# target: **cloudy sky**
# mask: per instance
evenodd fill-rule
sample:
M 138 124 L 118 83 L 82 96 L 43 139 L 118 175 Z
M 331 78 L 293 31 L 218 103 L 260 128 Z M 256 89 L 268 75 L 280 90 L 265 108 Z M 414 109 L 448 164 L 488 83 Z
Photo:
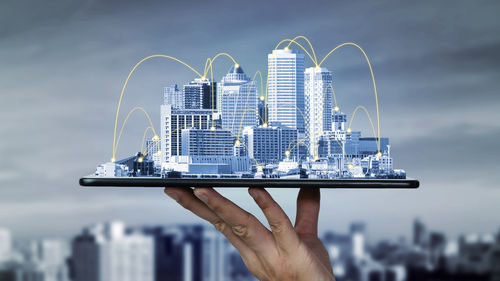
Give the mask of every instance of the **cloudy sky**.
M 96 165 L 110 159 L 113 134 L 114 113 L 122 84 L 131 67 L 141 58 L 151 54 L 168 54 L 184 60 L 200 70 L 206 58 L 223 51 L 232 54 L 249 76 L 259 69 L 265 73 L 267 55 L 281 39 L 302 35 L 309 36 L 320 58 L 337 44 L 351 40 L 363 46 L 373 62 L 380 98 L 382 136 L 390 137 L 395 164 L 421 181 L 421 189 L 414 190 L 322 190 L 321 230 L 346 231 L 348 223 L 354 220 L 366 220 L 370 235 L 375 238 L 409 235 L 413 217 L 420 216 L 431 228 L 451 234 L 496 232 L 500 226 L 500 178 L 498 170 L 500 127 L 500 26 L 498 1 L 336 1 L 178 1 L 75 1 L 59 0 L 49 1 L 7 0 L 0 3 L 0 152 L 3 158 L 0 162 L 0 227 L 10 228 L 16 237 L 68 236 L 78 232 L 82 226 L 99 221 L 121 219 L 130 224 L 164 224 L 200 221 L 164 196 L 161 189 L 80 188 L 78 184 L 79 177 L 93 172 Z M 144 106 L 158 124 L 163 87 L 172 83 L 182 84 L 194 78 L 190 71 L 171 61 L 156 59 L 143 64 L 132 78 L 125 94 L 122 116 L 135 105 Z M 357 104 L 364 104 L 373 113 L 375 109 L 368 68 L 359 51 L 346 46 L 330 57 L 324 66 L 332 71 L 339 105 L 349 115 Z M 142 115 L 132 117 L 118 149 L 118 157 L 126 156 L 139 149 L 143 130 L 148 125 Z M 263 218 L 245 189 L 222 192 L 243 206 Z M 294 219 L 296 189 L 271 191 Z M 231 65 L 230 60 L 222 59 L 215 64 L 215 73 L 218 81 Z M 368 120 L 359 113 L 352 128 L 368 132 Z

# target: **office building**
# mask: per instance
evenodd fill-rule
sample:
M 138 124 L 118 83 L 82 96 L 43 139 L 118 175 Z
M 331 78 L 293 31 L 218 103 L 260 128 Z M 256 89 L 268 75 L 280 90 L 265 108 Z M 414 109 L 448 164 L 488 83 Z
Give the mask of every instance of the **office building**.
M 258 162 L 267 163 L 277 163 L 288 156 L 291 160 L 298 156 L 298 134 L 297 129 L 293 129 L 284 127 L 266 127 L 260 126 L 258 127 L 246 127 L 243 132 L 244 138 L 244 142 L 248 149 L 248 155 L 253 158 Z
M 378 153 L 379 149 L 378 138 L 374 137 L 361 137 L 360 136 L 359 141 L 358 153 L 363 156 L 374 155 Z M 382 152 L 386 151 L 387 147 L 389 144 L 389 139 L 387 138 L 380 138 L 380 152 Z
M 221 129 L 212 130 L 208 129 L 200 129 L 191 128 L 182 130 L 182 155 L 197 156 L 232 156 L 234 152 L 233 149 L 235 139 L 229 130 Z
M 8 229 L 0 228 L 0 263 L 7 261 L 10 257 L 11 252 L 12 248 L 12 240 L 10 232 Z
M 197 78 L 185 85 L 184 85 L 183 89 L 184 101 L 184 109 L 209 109 L 213 110 L 217 109 L 216 100 L 217 87 L 216 82 L 212 82 L 208 79 Z
M 275 50 L 270 54 L 268 54 L 268 120 L 272 126 L 285 126 L 294 129 L 298 129 L 299 133 L 305 133 L 305 122 L 303 114 L 305 114 L 304 87 L 304 55 L 291 49 L 285 48 L 286 49 Z
M 185 103 L 184 92 L 180 91 L 177 84 L 173 84 L 173 85 L 164 88 L 164 104 L 169 104 L 175 109 L 184 109 L 185 107 Z
M 214 125 L 212 117 L 213 117 L 212 110 L 201 109 L 179 110 L 173 109 L 171 105 L 161 105 L 161 131 L 160 136 L 161 160 L 162 164 L 169 161 L 167 160 L 172 156 L 177 156 L 182 154 L 182 141 L 181 137 L 183 129 L 189 128 L 204 129 L 210 129 Z
M 318 141 L 324 131 L 332 131 L 332 113 L 333 101 L 331 83 L 332 85 L 332 73 L 325 68 L 319 67 L 310 67 L 305 70 L 304 78 L 305 94 L 306 137 L 307 135 L 309 146 L 309 155 L 314 156 L 318 155 Z
M 236 136 L 241 137 L 241 132 L 245 126 L 257 126 L 259 121 L 258 110 L 258 99 L 255 81 L 252 81 L 244 72 L 241 66 L 233 66 L 227 74 L 222 79 L 218 86 L 218 110 L 221 115 L 222 121 L 222 128 L 229 130 Z
M 90 228 L 86 228 L 83 232 L 74 239 L 72 243 L 72 256 L 71 261 L 73 268 L 73 280 L 78 281 L 154 281 L 154 246 L 152 238 L 139 233 L 126 234 L 124 223 L 118 222 L 103 224 L 98 224 Z
M 215 230 L 212 226 L 196 225 L 172 225 L 174 226 L 146 228 L 143 230 L 146 235 L 152 236 L 155 242 L 155 256 L 156 280 L 183 281 L 221 281 L 228 280 L 228 274 L 229 270 L 227 266 L 228 262 L 227 252 L 233 249 L 224 236 Z

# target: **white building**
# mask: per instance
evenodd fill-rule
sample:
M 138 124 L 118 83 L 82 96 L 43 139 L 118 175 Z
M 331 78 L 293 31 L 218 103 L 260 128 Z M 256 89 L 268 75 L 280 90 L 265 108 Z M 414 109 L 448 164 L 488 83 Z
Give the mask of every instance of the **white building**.
M 252 81 L 244 72 L 241 66 L 233 66 L 228 73 L 224 76 L 219 84 L 218 91 L 218 110 L 221 115 L 223 128 L 231 131 L 236 136 L 241 137 L 242 130 L 246 126 L 255 126 L 259 124 L 258 101 L 257 91 L 255 81 Z
M 0 263 L 7 261 L 10 257 L 12 249 L 12 241 L 10 231 L 6 229 L 0 228 Z
M 165 162 L 163 165 L 163 170 L 172 170 L 190 174 L 225 174 L 250 171 L 251 165 L 255 163 L 250 157 L 242 156 L 172 156 L 169 162 Z
M 318 156 L 318 142 L 323 132 L 332 130 L 332 108 L 333 104 L 332 99 L 332 90 L 331 86 L 332 82 L 332 73 L 325 68 L 315 67 L 310 67 L 305 70 L 304 80 L 305 88 L 305 105 L 306 127 L 306 136 L 308 137 L 309 147 L 309 154 L 312 156 Z
M 75 278 L 74 281 L 153 281 L 155 276 L 154 271 L 154 247 L 153 238 L 139 233 L 130 234 L 126 234 L 124 224 L 120 222 L 113 222 L 105 224 L 99 224 L 84 230 L 82 234 L 76 237 L 73 242 L 72 260 Z
M 95 176 L 102 177 L 125 177 L 129 175 L 129 171 L 128 167 L 124 165 L 111 162 L 106 162 L 108 163 L 98 165 L 96 169 Z
M 185 104 L 184 93 L 178 89 L 178 85 L 176 84 L 172 84 L 171 86 L 167 87 L 164 88 L 164 104 L 168 104 L 172 105 L 173 108 L 178 109 L 183 109 L 185 108 Z
M 161 131 L 160 135 L 161 161 L 162 164 L 168 161 L 170 157 L 180 155 L 182 154 L 182 141 L 181 137 L 183 129 L 189 128 L 204 129 L 210 129 L 212 125 L 212 110 L 202 109 L 176 110 L 172 108 L 172 105 L 161 105 L 161 120 L 160 127 Z
M 305 129 L 305 120 L 302 114 L 305 114 L 304 89 L 304 55 L 296 51 L 287 49 L 273 50 L 272 54 L 268 54 L 268 116 L 267 120 L 274 126 L 283 125 L 294 129 L 298 129 L 299 133 L 303 133 Z

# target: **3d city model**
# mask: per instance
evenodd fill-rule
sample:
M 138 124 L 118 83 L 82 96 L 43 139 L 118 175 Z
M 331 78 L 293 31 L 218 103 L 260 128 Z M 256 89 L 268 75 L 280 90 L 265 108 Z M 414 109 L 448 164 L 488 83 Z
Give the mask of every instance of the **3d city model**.
M 141 60 L 133 67 L 124 83 L 116 112 L 112 156 L 109 162 L 98 166 L 95 173 L 96 177 L 150 177 L 173 178 L 291 178 L 336 179 L 406 179 L 406 171 L 393 168 L 389 139 L 380 136 L 380 123 L 377 90 L 371 63 L 363 49 L 359 45 L 350 42 L 341 44 L 330 51 L 322 60 L 318 60 L 314 49 L 307 38 L 299 35 L 295 38 L 282 40 L 268 55 L 267 75 L 257 71 L 253 77 L 248 76 L 234 58 L 226 53 L 220 53 L 206 61 L 204 69 L 201 73 L 181 60 L 167 55 L 152 55 Z M 127 84 L 137 67 L 145 61 L 159 57 L 173 60 L 188 68 L 196 75 L 193 80 L 182 84 L 174 84 L 164 88 L 164 102 L 159 107 L 161 118 L 158 132 L 146 111 L 140 107 L 133 108 L 119 127 L 118 120 L 121 104 Z M 365 58 L 371 74 L 376 112 L 375 126 L 367 109 L 360 104 L 348 117 L 337 103 L 331 73 L 323 64 L 332 53 L 344 46 L 356 47 Z M 144 132 L 142 149 L 121 161 L 116 159 L 117 148 L 127 119 L 135 111 L 142 111 L 148 118 L 150 123 Z M 351 128 L 352 120 L 358 111 L 367 113 L 372 130 L 369 136 Z M 230 58 L 233 64 L 225 76 L 216 82 L 213 76 L 214 61 L 222 57 Z M 306 67 L 306 60 L 311 60 L 313 67 Z

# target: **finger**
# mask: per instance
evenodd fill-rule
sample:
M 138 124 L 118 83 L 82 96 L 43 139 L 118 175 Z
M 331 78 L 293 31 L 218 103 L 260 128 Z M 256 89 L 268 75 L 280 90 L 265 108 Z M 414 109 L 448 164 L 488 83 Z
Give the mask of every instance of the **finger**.
M 254 216 L 242 209 L 231 201 L 221 195 L 211 188 L 196 188 L 194 191 L 195 196 L 201 200 L 223 220 L 230 225 L 232 230 L 240 239 L 244 241 L 247 246 L 256 251 L 258 255 L 263 254 L 271 254 L 272 249 L 276 249 L 269 246 L 274 244 L 274 240 L 270 231 L 257 220 Z
M 296 217 L 295 228 L 296 232 L 300 235 L 312 235 L 317 236 L 318 230 L 318 221 L 320 206 L 320 192 L 319 188 L 301 188 L 298 195 L 297 202 L 297 213 Z
M 271 228 L 272 233 L 279 248 L 280 249 L 286 252 L 294 251 L 299 243 L 299 239 L 287 215 L 266 190 L 262 188 L 250 188 L 249 192 L 257 204 L 262 210 Z
M 209 222 L 215 226 L 217 230 L 223 234 L 229 241 L 241 254 L 247 256 L 249 259 L 252 254 L 254 255 L 253 251 L 237 236 L 233 233 L 230 226 L 219 217 L 201 201 L 195 196 L 191 188 L 172 188 L 168 187 L 170 188 L 165 188 L 164 192 L 169 196 L 175 200 L 182 206 L 201 218 Z

